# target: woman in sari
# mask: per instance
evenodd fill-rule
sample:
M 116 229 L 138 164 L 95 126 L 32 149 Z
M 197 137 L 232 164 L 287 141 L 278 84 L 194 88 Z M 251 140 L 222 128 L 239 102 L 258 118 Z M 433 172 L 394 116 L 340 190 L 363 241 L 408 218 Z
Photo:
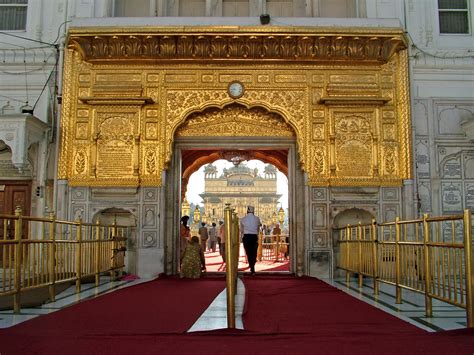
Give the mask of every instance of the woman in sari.
M 181 277 L 195 279 L 200 278 L 201 272 L 206 270 L 204 254 L 200 244 L 198 236 L 193 236 L 190 242 L 187 243 L 181 262 Z
M 187 225 L 189 218 L 190 217 L 186 215 L 181 218 L 180 229 L 180 259 L 182 260 L 187 243 L 190 241 L 190 229 Z

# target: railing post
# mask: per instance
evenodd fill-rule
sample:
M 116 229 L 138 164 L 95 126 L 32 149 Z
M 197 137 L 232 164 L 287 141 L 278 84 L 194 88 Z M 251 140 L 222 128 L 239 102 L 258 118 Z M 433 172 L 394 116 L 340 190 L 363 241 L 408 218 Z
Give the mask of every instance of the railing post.
M 100 271 L 101 273 L 100 266 L 100 259 L 101 243 L 100 232 L 101 230 L 99 217 L 96 222 L 95 230 L 96 236 L 96 243 L 97 243 L 95 251 L 95 283 L 96 287 L 98 287 L 100 283 Z
M 425 288 L 424 292 L 425 296 L 425 315 L 428 317 L 432 317 L 432 299 L 430 295 L 431 287 L 431 274 L 430 263 L 429 250 L 430 234 L 430 230 L 429 225 L 427 220 L 429 216 L 425 213 L 423 216 L 423 239 L 424 261 L 424 270 Z
M 232 212 L 233 232 L 232 238 L 233 238 L 234 243 L 233 247 L 234 253 L 233 276 L 234 288 L 234 294 L 238 293 L 237 292 L 237 278 L 238 264 L 240 249 L 239 231 L 239 227 L 237 214 L 234 209 Z
M 233 276 L 233 271 L 234 265 L 232 245 L 232 209 L 230 208 L 230 204 L 226 204 L 224 212 L 225 235 L 227 248 L 226 249 L 226 286 L 227 308 L 227 324 L 228 328 L 235 328 L 235 293 L 233 289 L 234 285 Z
M 15 212 L 16 219 L 15 220 L 15 232 L 14 236 L 15 240 L 14 269 L 14 286 L 15 290 L 14 299 L 14 313 L 16 314 L 20 313 L 21 307 L 21 268 L 22 262 L 21 258 L 22 252 L 21 254 L 22 245 L 21 241 L 22 233 L 22 211 L 20 207 L 16 207 Z
M 119 278 L 119 280 L 122 276 L 123 269 L 122 267 L 118 268 L 118 263 L 119 251 L 121 246 L 119 241 L 116 239 L 120 237 L 119 236 L 116 218 L 116 216 L 115 215 L 113 224 L 114 246 L 115 251 L 114 258 L 114 271 L 115 279 Z
M 276 241 L 275 246 L 275 262 L 278 262 L 279 260 L 279 253 L 280 245 L 279 247 L 280 240 L 280 236 L 278 235 L 275 236 Z
M 257 255 L 257 259 L 259 262 L 262 260 L 263 248 L 262 242 L 263 244 L 263 237 L 261 231 L 259 231 L 258 236 L 258 246 Z
M 55 290 L 56 272 L 56 244 L 55 240 L 56 224 L 56 217 L 54 212 L 50 212 L 50 220 L 49 227 L 50 225 L 49 233 L 50 245 L 48 258 L 49 256 L 49 300 L 54 303 L 56 294 Z
M 346 282 L 349 286 L 350 280 L 350 271 L 351 267 L 350 262 L 350 253 L 351 245 L 350 241 L 351 233 L 350 225 L 348 224 L 346 228 L 346 245 L 347 243 L 346 251 L 346 260 L 347 264 L 346 273 Z
M 466 209 L 463 216 L 464 232 L 465 265 L 466 269 L 465 271 L 466 279 L 466 303 L 467 327 L 474 327 L 474 262 L 473 258 L 471 245 L 472 241 L 472 233 L 471 214 L 470 210 Z
M 114 220 L 111 231 L 112 247 L 111 253 L 112 251 L 112 253 L 110 265 L 110 274 L 111 280 L 115 281 L 116 280 L 115 263 L 115 258 L 117 246 L 116 245 L 116 229 L 115 218 Z
M 82 221 L 80 218 L 76 223 L 76 245 L 77 243 L 76 252 L 76 258 L 75 262 L 76 272 L 76 293 L 80 293 L 81 291 L 82 266 Z
M 361 288 L 363 287 L 363 281 L 362 268 L 363 270 L 362 263 L 362 231 L 361 222 L 359 222 L 357 226 L 356 233 L 357 237 L 358 251 L 358 287 Z
M 377 223 L 375 219 L 372 219 L 371 229 L 372 239 L 372 252 L 373 264 L 374 294 L 377 295 L 379 294 L 378 270 L 378 249 L 377 228 Z
M 400 221 L 399 217 L 396 217 L 395 226 L 395 245 L 396 279 L 396 303 L 398 304 L 402 303 L 402 290 L 400 286 L 401 276 L 400 250 L 400 226 L 399 221 Z

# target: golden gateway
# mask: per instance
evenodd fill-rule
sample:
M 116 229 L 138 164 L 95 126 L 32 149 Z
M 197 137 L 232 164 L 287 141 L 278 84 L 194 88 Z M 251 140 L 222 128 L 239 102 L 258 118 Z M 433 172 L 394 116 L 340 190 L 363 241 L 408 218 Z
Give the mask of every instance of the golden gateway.
M 220 26 L 214 27 L 72 28 L 69 34 L 65 64 L 62 121 L 62 145 L 58 178 L 67 180 L 71 186 L 162 186 L 161 176 L 170 161 L 176 131 L 185 136 L 188 116 L 211 107 L 222 109 L 224 125 L 215 128 L 224 136 L 268 136 L 250 124 L 240 132 L 231 129 L 228 123 L 239 118 L 233 111 L 264 109 L 270 121 L 279 116 L 284 124 L 271 127 L 274 136 L 287 136 L 289 131 L 296 139 L 301 167 L 307 173 L 309 186 L 401 186 L 403 179 L 411 179 L 411 139 L 406 40 L 401 29 L 381 28 L 355 28 L 347 29 L 295 27 L 251 27 Z M 233 82 L 239 82 L 235 95 L 228 93 L 228 85 Z

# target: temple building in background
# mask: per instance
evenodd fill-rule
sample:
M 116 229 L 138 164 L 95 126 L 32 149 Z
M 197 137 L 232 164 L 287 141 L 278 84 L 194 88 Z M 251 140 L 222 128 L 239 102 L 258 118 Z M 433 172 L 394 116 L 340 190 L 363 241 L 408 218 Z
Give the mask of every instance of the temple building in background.
M 240 218 L 245 216 L 247 207 L 250 205 L 255 207 L 255 215 L 260 217 L 262 224 L 271 225 L 276 223 L 278 210 L 278 202 L 281 195 L 277 193 L 277 169 L 272 165 L 268 164 L 265 168 L 262 177 L 257 168 L 252 169 L 243 164 L 226 169 L 220 174 L 215 166 L 211 164 L 205 166 L 204 192 L 200 195 L 204 202 L 204 208 L 205 214 L 202 219 L 209 224 L 223 219 L 225 206 L 227 202 L 233 207 Z

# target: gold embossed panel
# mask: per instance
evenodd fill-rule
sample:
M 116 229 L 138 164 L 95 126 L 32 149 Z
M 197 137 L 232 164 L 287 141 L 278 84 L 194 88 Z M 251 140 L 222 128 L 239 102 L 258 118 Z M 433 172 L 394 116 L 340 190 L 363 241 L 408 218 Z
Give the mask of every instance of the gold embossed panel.
M 411 149 L 406 44 L 402 29 L 348 29 L 273 28 L 236 29 L 211 27 L 187 28 L 84 28 L 71 30 L 65 58 L 61 150 L 59 177 L 68 180 L 71 185 L 161 186 L 161 176 L 171 159 L 173 141 L 176 136 L 240 136 L 295 137 L 301 166 L 306 171 L 309 185 L 361 186 L 366 185 L 400 185 L 404 179 L 411 177 Z M 245 89 L 241 97 L 235 100 L 227 94 L 227 85 L 234 80 L 242 81 Z
M 374 174 L 373 153 L 373 124 L 375 120 L 373 112 L 360 112 L 354 113 L 350 112 L 334 112 L 334 122 L 336 157 L 336 171 L 338 176 L 363 177 L 372 177 Z

